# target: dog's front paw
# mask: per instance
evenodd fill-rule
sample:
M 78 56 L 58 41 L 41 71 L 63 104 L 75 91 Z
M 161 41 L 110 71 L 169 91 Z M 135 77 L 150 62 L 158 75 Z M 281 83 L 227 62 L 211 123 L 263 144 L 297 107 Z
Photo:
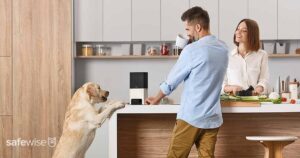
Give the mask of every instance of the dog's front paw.
M 113 104 L 113 105 L 116 109 L 120 109 L 125 107 L 125 103 L 120 101 L 118 101 Z
M 125 103 L 121 101 L 112 101 L 112 100 L 108 102 L 108 106 L 116 109 L 124 108 L 125 107 Z

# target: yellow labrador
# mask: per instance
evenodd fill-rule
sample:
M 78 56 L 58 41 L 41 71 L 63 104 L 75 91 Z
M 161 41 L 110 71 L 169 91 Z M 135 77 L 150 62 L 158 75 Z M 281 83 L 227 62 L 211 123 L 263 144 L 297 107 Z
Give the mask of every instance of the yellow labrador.
M 93 140 L 95 135 L 96 128 L 100 127 L 103 123 L 115 110 L 125 107 L 125 104 L 121 102 L 109 101 L 103 105 L 97 110 L 94 105 L 97 103 L 106 102 L 109 92 L 101 89 L 99 85 L 90 82 L 85 84 L 77 90 L 73 96 L 66 112 L 62 135 L 54 153 L 53 158 L 83 158 L 86 152 Z

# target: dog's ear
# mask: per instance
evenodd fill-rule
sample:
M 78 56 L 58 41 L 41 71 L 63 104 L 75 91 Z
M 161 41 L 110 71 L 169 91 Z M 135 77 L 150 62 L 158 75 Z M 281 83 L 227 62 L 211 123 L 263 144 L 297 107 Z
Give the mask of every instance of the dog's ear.
M 90 98 L 92 97 L 96 97 L 97 95 L 97 91 L 96 87 L 92 84 L 89 84 L 87 87 L 86 91 Z

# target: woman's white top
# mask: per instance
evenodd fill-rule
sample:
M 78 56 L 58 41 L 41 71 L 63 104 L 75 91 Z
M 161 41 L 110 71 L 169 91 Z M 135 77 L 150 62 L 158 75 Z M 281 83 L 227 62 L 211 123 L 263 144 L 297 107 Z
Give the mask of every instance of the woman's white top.
M 254 88 L 257 86 L 262 86 L 264 89 L 264 93 L 268 92 L 267 91 L 269 79 L 268 58 L 268 54 L 263 50 L 261 50 L 261 49 L 256 52 L 250 52 L 245 55 L 245 57 L 242 57 L 238 52 L 236 47 L 229 55 L 229 62 L 226 74 L 224 80 L 222 88 L 222 92 L 224 92 L 224 86 L 227 85 L 234 85 L 241 86 L 244 90 L 248 89 L 251 84 Z

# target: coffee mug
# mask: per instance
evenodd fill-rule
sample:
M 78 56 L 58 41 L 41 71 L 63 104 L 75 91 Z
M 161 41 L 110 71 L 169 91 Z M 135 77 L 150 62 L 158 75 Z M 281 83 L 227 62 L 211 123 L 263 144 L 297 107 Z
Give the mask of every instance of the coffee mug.
M 186 46 L 189 40 L 185 38 L 180 34 L 178 34 L 176 38 L 176 46 L 182 49 Z

